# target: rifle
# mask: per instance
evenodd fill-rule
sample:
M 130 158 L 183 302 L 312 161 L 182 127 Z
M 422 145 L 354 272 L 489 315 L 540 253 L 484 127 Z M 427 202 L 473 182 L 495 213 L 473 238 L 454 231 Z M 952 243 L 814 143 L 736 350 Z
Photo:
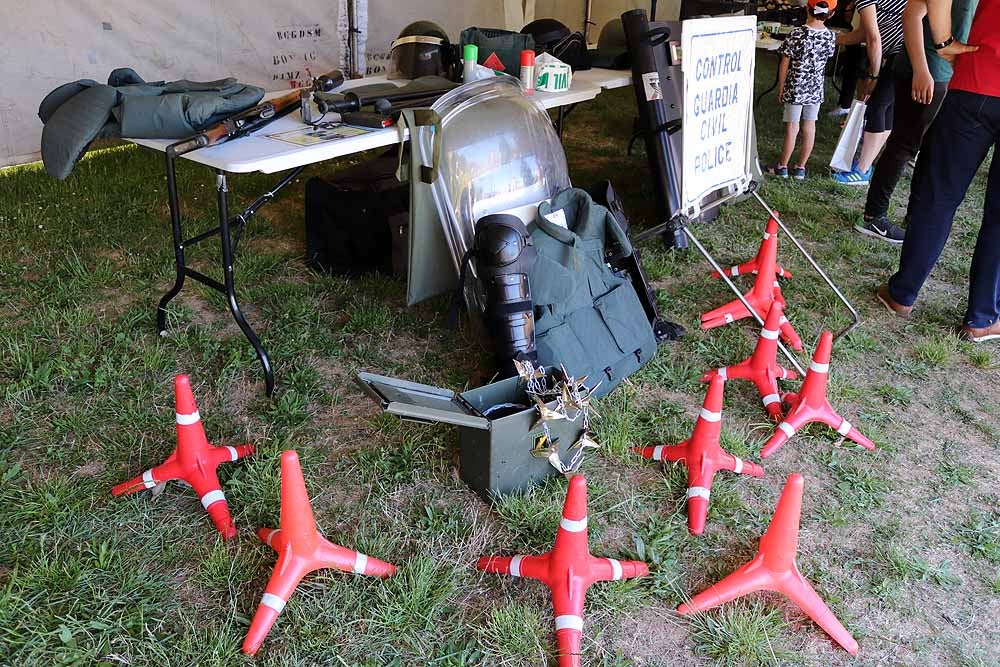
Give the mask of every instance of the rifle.
M 173 158 L 201 148 L 216 145 L 245 136 L 309 103 L 313 92 L 330 92 L 344 83 L 344 75 L 339 69 L 313 78 L 311 86 L 300 88 L 288 93 L 261 103 L 253 107 L 237 113 L 203 130 L 190 138 L 172 144 L 165 149 L 168 157 Z

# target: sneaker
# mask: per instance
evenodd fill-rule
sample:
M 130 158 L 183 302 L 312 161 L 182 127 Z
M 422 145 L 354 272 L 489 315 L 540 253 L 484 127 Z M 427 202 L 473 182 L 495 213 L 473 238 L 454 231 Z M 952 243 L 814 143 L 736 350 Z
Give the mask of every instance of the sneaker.
M 838 183 L 853 186 L 868 186 L 873 172 L 873 167 L 869 167 L 867 171 L 862 172 L 855 166 L 853 170 L 849 172 L 843 172 L 833 173 L 832 178 Z
M 888 284 L 883 284 L 878 289 L 876 295 L 877 299 L 884 305 L 889 312 L 901 318 L 905 319 L 909 318 L 913 310 L 913 306 L 904 306 L 895 301 L 889 293 Z
M 789 174 L 788 167 L 784 166 L 773 165 L 769 166 L 765 169 L 765 173 L 769 175 L 784 179 L 787 179 Z
M 854 229 L 861 234 L 895 245 L 901 245 L 905 239 L 905 230 L 889 221 L 887 217 L 883 215 L 876 218 L 868 219 L 863 219 L 862 223 L 855 225 Z
M 978 328 L 967 325 L 962 327 L 962 336 L 971 342 L 978 343 L 986 342 L 1000 339 L 1000 320 L 987 327 Z
M 791 176 L 796 180 L 805 180 L 807 173 L 805 167 L 796 166 L 791 169 Z
M 849 108 L 838 107 L 831 110 L 828 114 L 828 116 L 834 118 L 845 116 L 849 114 L 850 110 Z

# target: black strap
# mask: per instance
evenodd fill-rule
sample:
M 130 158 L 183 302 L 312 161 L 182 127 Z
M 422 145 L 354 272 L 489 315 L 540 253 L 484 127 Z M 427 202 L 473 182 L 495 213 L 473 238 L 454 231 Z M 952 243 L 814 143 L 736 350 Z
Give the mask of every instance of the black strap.
M 668 41 L 672 32 L 668 26 L 660 26 L 658 27 L 652 28 L 646 33 L 645 37 L 648 41 L 651 47 L 655 47 Z
M 458 281 L 450 309 L 446 325 L 449 330 L 454 330 L 457 328 L 461 310 L 465 309 L 466 305 L 464 292 L 464 288 L 467 277 L 467 269 L 471 261 L 475 255 L 475 249 L 474 247 L 467 250 L 463 256 L 461 263 Z

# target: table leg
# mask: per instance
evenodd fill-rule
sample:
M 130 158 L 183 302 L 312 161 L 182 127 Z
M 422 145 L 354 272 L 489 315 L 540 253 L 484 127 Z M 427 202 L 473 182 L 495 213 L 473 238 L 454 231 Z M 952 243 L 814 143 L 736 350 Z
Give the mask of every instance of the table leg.
M 229 308 L 237 324 L 254 349 L 263 368 L 265 381 L 265 390 L 268 397 L 272 396 L 274 389 L 274 375 L 269 357 L 255 332 L 243 314 L 235 293 L 234 264 L 234 247 L 232 242 L 228 209 L 228 190 L 226 174 L 220 170 L 216 170 L 217 197 L 222 255 L 222 266 L 224 274 L 224 290 Z
M 168 155 L 166 159 L 168 190 L 168 198 L 175 253 L 175 281 L 173 286 L 160 300 L 157 309 L 157 328 L 160 336 L 165 336 L 167 327 L 167 313 L 166 308 L 170 301 L 180 292 L 184 285 L 186 273 L 186 268 L 183 237 L 176 181 L 176 168 L 174 158 Z

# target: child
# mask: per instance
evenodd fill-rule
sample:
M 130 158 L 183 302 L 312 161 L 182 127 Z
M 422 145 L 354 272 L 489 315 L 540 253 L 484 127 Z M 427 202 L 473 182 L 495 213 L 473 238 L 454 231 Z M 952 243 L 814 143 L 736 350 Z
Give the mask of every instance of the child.
M 824 72 L 827 61 L 835 52 L 835 36 L 824 24 L 837 6 L 837 0 L 808 0 L 806 24 L 792 31 L 778 50 L 781 55 L 778 89 L 779 101 L 785 105 L 783 119 L 786 124 L 784 144 L 779 163 L 768 169 L 768 173 L 783 178 L 788 178 L 789 172 L 788 165 L 794 149 L 801 122 L 802 140 L 798 162 L 791 170 L 792 176 L 799 181 L 806 177 L 805 167 L 814 146 L 816 121 L 824 96 Z

